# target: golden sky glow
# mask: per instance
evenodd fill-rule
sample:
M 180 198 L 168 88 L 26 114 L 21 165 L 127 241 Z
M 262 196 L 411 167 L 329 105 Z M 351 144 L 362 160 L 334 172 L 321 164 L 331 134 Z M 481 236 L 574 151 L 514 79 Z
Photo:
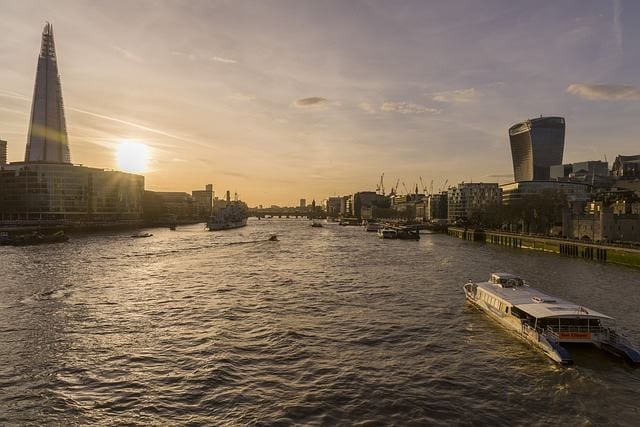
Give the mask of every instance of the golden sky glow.
M 229 189 L 251 204 L 297 204 L 298 198 L 319 199 L 361 190 L 374 190 L 383 171 L 388 189 L 399 179 L 412 189 L 421 177 L 427 187 L 432 179 L 436 190 L 448 179 L 450 184 L 463 181 L 508 182 L 513 175 L 507 130 L 513 123 L 541 115 L 562 115 L 568 120 L 564 162 L 612 158 L 618 154 L 637 154 L 637 136 L 640 132 L 639 46 L 631 41 L 639 39 L 634 2 L 562 2 L 462 1 L 443 2 L 329 1 L 111 1 L 107 2 L 0 0 L 3 28 L 0 47 L 0 138 L 8 140 L 10 161 L 23 159 L 41 30 L 45 21 L 53 23 L 73 163 L 109 168 L 123 167 L 117 150 L 123 140 L 142 141 L 152 154 L 145 171 L 147 189 L 190 192 L 212 182 L 218 195 Z

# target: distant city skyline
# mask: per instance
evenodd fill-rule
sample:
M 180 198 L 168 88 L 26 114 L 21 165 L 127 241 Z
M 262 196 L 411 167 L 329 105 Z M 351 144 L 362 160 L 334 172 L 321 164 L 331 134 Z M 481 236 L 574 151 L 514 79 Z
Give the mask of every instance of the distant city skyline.
M 195 1 L 183 3 L 154 1 L 94 3 L 71 1 L 0 1 L 4 31 L 0 43 L 0 140 L 8 140 L 8 161 L 23 161 L 28 136 L 30 109 L 42 27 L 48 20 L 55 27 L 59 74 L 63 82 L 67 127 L 74 163 L 117 169 L 130 152 L 149 153 L 148 169 L 142 173 L 150 190 L 189 191 L 213 182 L 216 193 L 237 192 L 250 205 L 296 205 L 301 197 L 318 202 L 330 196 L 374 189 L 383 171 L 388 189 L 399 179 L 412 189 L 421 176 L 426 186 L 433 179 L 435 191 L 445 181 L 508 182 L 513 180 L 508 128 L 515 123 L 542 115 L 566 117 L 565 163 L 637 154 L 640 107 L 638 28 L 633 24 L 640 18 L 640 4 L 629 1 L 518 2 L 514 1 L 399 2 L 365 1 L 323 3 L 291 1 L 240 2 Z

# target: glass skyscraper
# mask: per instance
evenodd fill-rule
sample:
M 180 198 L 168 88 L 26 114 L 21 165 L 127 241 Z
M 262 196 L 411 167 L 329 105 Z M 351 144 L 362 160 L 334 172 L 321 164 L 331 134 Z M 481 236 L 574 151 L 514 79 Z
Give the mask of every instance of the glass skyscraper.
M 515 182 L 547 180 L 550 178 L 550 166 L 562 164 L 564 146 L 565 126 L 565 120 L 561 117 L 541 117 L 522 122 L 512 126 L 509 130 L 509 134 L 514 168 L 514 178 Z
M 44 27 L 38 61 L 27 144 L 24 162 L 71 163 L 69 146 L 63 104 L 61 86 L 58 70 L 52 25 L 48 22 Z

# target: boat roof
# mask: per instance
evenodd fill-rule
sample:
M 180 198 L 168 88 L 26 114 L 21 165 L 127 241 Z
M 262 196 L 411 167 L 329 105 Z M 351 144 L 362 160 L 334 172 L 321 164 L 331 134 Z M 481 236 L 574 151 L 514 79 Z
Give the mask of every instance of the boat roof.
M 502 299 L 521 310 L 536 318 L 546 318 L 550 317 L 561 318 L 579 318 L 612 319 L 611 317 L 586 307 L 578 305 L 564 299 L 552 296 L 542 291 L 524 284 L 519 286 L 503 287 L 499 283 L 485 282 L 477 283 L 478 287 L 495 296 Z M 499 275 L 503 278 L 516 279 L 520 279 L 518 276 L 504 273 L 493 273 Z

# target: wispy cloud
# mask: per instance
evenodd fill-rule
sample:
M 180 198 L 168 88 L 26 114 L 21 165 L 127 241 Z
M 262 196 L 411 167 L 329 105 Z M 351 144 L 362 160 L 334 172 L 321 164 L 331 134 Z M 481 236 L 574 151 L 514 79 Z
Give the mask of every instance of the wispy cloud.
M 299 99 L 295 101 L 294 105 L 300 108 L 321 107 L 325 106 L 329 103 L 328 99 L 320 97 L 309 97 L 307 98 Z
M 254 101 L 258 98 L 254 95 L 248 94 L 238 92 L 231 95 L 230 98 L 237 101 Z
M 452 103 L 467 103 L 472 101 L 482 96 L 482 93 L 478 91 L 474 88 L 470 88 L 466 89 L 461 89 L 448 91 L 438 92 L 433 95 L 432 99 L 439 102 Z
M 212 61 L 219 62 L 227 64 L 234 64 L 238 61 L 231 59 L 218 56 L 213 56 L 209 58 Z
M 433 108 L 418 104 L 402 102 L 385 101 L 380 108 L 380 111 L 385 112 L 394 112 L 404 114 L 420 114 L 424 113 L 439 114 L 441 110 Z
M 640 100 L 640 88 L 628 85 L 613 85 L 599 84 L 595 85 L 583 84 L 572 84 L 567 87 L 566 92 L 580 97 L 584 99 L 591 100 L 620 101 L 636 101 Z
M 236 64 L 237 62 L 236 60 L 229 58 L 222 57 L 217 55 L 210 55 L 199 53 L 193 53 L 178 51 L 172 51 L 171 54 L 175 56 L 184 57 L 193 62 L 200 61 L 210 61 L 222 63 L 227 64 Z
M 128 121 L 85 110 L 70 107 L 66 107 L 66 109 L 88 115 L 98 118 L 111 121 L 129 126 L 138 129 L 153 133 L 171 138 L 185 142 L 196 143 L 196 142 L 183 137 L 172 134 L 159 129 L 156 129 Z
M 110 47 L 116 51 L 122 56 L 125 58 L 134 62 L 140 63 L 144 62 L 142 58 L 128 50 L 116 45 L 111 45 Z
M 372 104 L 367 102 L 363 102 L 358 105 L 359 108 L 368 113 L 373 114 L 377 112 L 377 108 Z

